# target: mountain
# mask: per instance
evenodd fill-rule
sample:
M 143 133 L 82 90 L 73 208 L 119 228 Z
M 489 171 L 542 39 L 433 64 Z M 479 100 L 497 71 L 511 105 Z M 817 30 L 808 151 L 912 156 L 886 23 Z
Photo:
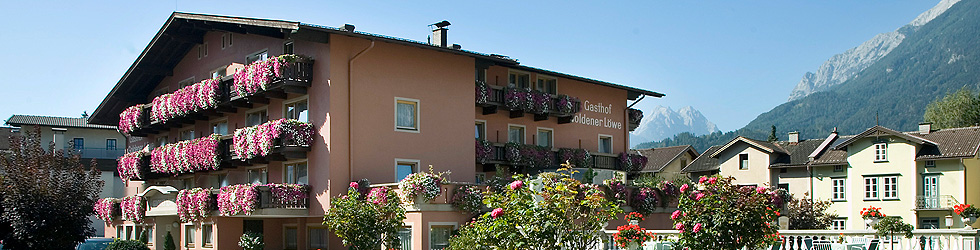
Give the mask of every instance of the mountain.
M 690 106 L 687 106 L 675 111 L 668 107 L 664 107 L 659 105 L 648 113 L 636 130 L 630 133 L 630 138 L 631 146 L 635 146 L 641 142 L 646 142 L 664 139 L 683 132 L 689 132 L 698 135 L 703 135 L 713 133 L 719 131 L 716 125 L 709 121 L 697 110 Z
M 917 22 L 899 33 L 906 34 L 904 39 L 887 54 L 842 83 L 780 105 L 758 116 L 746 126 L 736 131 L 699 136 L 681 135 L 660 141 L 642 144 L 637 147 L 650 146 L 695 145 L 699 152 L 711 145 L 720 145 L 739 135 L 757 139 L 766 139 L 771 125 L 777 126 L 777 135 L 784 140 L 786 132 L 799 130 L 801 139 L 824 137 L 836 127 L 841 134 L 857 134 L 877 124 L 901 131 L 915 130 L 923 115 L 927 104 L 949 93 L 965 87 L 975 89 L 980 88 L 980 49 L 980 16 L 980 0 L 963 0 L 953 4 L 924 24 Z M 932 10 L 926 14 L 936 13 Z
M 888 54 L 904 40 L 908 34 L 915 31 L 943 13 L 960 0 L 943 0 L 931 9 L 921 14 L 910 23 L 894 31 L 880 34 L 854 48 L 849 49 L 843 53 L 835 55 L 821 65 L 816 72 L 807 72 L 792 91 L 787 101 L 796 100 L 816 92 L 825 91 L 850 79 Z

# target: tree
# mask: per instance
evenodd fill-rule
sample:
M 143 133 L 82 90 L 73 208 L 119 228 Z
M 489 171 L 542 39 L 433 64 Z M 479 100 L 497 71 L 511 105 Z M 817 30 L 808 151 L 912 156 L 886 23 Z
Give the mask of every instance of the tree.
M 386 187 L 372 188 L 365 199 L 358 190 L 359 184 L 352 182 L 346 196 L 332 198 L 330 208 L 325 214 L 323 223 L 339 237 L 343 240 L 344 244 L 355 250 L 361 250 L 378 249 L 379 246 L 384 245 L 386 249 L 400 249 L 400 241 L 397 234 L 403 223 L 406 211 L 401 205 L 400 199 L 396 193 Z
M 776 127 L 777 126 L 773 125 L 771 126 L 771 130 L 767 141 L 769 142 L 773 142 L 778 140 L 778 138 L 776 134 Z
M 175 250 L 176 248 L 175 243 L 170 231 L 168 231 L 166 236 L 165 237 L 164 246 L 164 250 Z
M 892 238 L 893 235 L 897 233 L 907 238 L 913 238 L 913 233 L 912 235 L 913 226 L 902 221 L 900 217 L 885 217 L 872 227 L 877 231 L 877 235 L 884 237 Z M 894 241 L 890 241 L 891 246 L 890 249 L 894 249 L 893 247 Z
M 837 217 L 837 215 L 832 213 L 827 213 L 827 209 L 833 203 L 827 200 L 819 200 L 815 201 L 808 197 L 806 193 L 803 199 L 795 199 L 789 202 L 786 213 L 789 218 L 789 229 L 793 230 L 816 229 L 825 229 L 831 226 L 833 219 Z
M 690 249 L 712 249 L 735 250 L 744 248 L 753 249 L 760 249 L 777 240 L 778 234 L 776 221 L 781 198 L 779 192 L 763 187 L 741 187 L 733 183 L 734 178 L 730 178 L 716 177 L 701 177 L 694 187 L 683 185 L 680 189 L 682 194 L 679 200 L 678 210 L 670 214 L 675 223 L 674 228 L 680 231 L 679 243 Z
M 949 94 L 928 104 L 923 119 L 926 122 L 931 122 L 937 129 L 973 126 L 980 122 L 980 98 L 971 90 L 966 87 L 964 87 L 959 90 Z
M 0 191 L 2 210 L 0 214 L 0 225 L 7 229 L 0 233 L 5 248 L 14 249 L 71 249 L 95 233 L 94 228 L 89 227 L 90 223 L 88 216 L 94 214 L 93 206 L 104 183 L 93 161 L 88 171 L 79 163 L 79 157 L 70 153 L 66 156 L 63 151 L 55 150 L 53 144 L 49 145 L 47 151 L 41 147 L 40 128 L 36 127 L 21 136 L 11 137 L 9 157 L 0 157 L 0 172 L 2 176 Z

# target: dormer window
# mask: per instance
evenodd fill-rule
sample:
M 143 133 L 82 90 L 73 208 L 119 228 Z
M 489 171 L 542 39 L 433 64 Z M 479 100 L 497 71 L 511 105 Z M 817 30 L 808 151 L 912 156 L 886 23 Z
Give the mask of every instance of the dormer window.
M 885 143 L 876 143 L 875 145 L 874 143 L 875 153 L 875 162 L 886 162 L 887 160 L 887 144 Z

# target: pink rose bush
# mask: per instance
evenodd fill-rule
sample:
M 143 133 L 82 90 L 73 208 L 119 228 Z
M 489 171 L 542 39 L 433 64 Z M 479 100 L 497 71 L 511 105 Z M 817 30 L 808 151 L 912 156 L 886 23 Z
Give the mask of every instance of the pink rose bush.
M 118 128 L 121 132 L 125 134 L 129 134 L 134 131 L 145 125 L 142 115 L 143 115 L 144 105 L 141 104 L 129 107 L 120 113 L 120 119 L 118 124 Z
M 155 148 L 151 153 L 151 157 L 150 168 L 152 172 L 174 174 L 195 172 L 196 171 L 217 170 L 220 165 L 220 160 L 218 152 L 218 147 L 221 135 L 213 134 L 206 137 L 169 144 Z
M 179 89 L 172 93 L 162 95 L 154 98 L 151 103 L 150 118 L 152 122 L 163 123 L 171 119 L 184 116 L 199 111 L 213 108 L 217 105 L 220 92 L 218 79 L 207 79 L 202 81 Z
M 388 195 L 391 190 L 389 187 L 383 186 L 385 187 L 380 187 L 372 188 L 369 192 L 366 198 L 367 201 L 375 205 L 383 205 L 388 204 L 389 200 L 389 195 Z
M 278 139 L 285 145 L 311 146 L 313 139 L 313 125 L 308 123 L 290 119 L 280 119 L 267 122 L 263 124 L 255 126 L 238 129 L 234 132 L 233 142 L 235 155 L 240 159 L 249 159 L 261 156 L 268 156 L 272 151 Z
M 443 180 L 442 175 L 446 173 L 442 173 L 438 174 L 431 172 L 431 168 L 429 172 L 422 172 L 409 174 L 406 178 L 399 182 L 399 189 L 401 189 L 405 202 L 410 202 L 416 200 L 417 197 L 423 201 L 421 202 L 428 202 L 438 196 L 442 193 L 441 187 Z
M 150 151 L 148 147 L 144 147 L 143 149 L 125 154 L 120 157 L 117 162 L 117 172 L 122 180 L 127 181 L 134 179 L 142 179 L 146 178 L 145 173 L 140 171 L 143 158 L 150 155 Z
M 734 250 L 746 248 L 753 249 L 767 247 L 773 242 L 779 239 L 777 223 L 773 223 L 779 215 L 778 206 L 772 200 L 773 192 L 765 188 L 759 189 L 734 185 L 734 178 L 728 177 L 703 177 L 698 180 L 698 184 L 692 187 L 682 188 L 677 211 L 671 213 L 671 218 L 675 223 L 675 229 L 681 231 L 679 242 L 691 249 L 713 249 Z
M 503 215 L 504 211 L 502 208 L 494 208 L 491 213 L 491 217 L 495 219 L 502 215 Z
M 121 199 L 120 203 L 120 207 L 122 212 L 122 219 L 139 223 L 142 222 L 145 215 L 146 209 L 145 199 L 141 196 L 132 196 Z
M 281 78 L 288 69 L 293 66 L 295 62 L 301 59 L 298 55 L 281 55 L 276 57 L 272 57 L 266 60 L 257 61 L 245 66 L 244 69 L 240 70 L 234 74 L 234 81 L 232 89 L 239 96 L 247 96 L 262 91 L 267 90 L 274 78 Z
M 96 216 L 107 223 L 111 222 L 114 214 L 119 213 L 120 207 L 118 199 L 112 198 L 103 198 L 96 201 L 94 208 Z
M 210 216 L 212 208 L 211 207 L 213 200 L 210 189 L 196 188 L 191 189 L 185 189 L 179 191 L 176 198 L 177 212 L 179 218 L 181 222 L 194 222 L 201 221 Z
M 240 184 L 221 187 L 217 199 L 218 208 L 220 216 L 230 216 L 242 214 L 249 215 L 254 212 L 258 205 L 259 192 L 256 188 L 257 184 Z

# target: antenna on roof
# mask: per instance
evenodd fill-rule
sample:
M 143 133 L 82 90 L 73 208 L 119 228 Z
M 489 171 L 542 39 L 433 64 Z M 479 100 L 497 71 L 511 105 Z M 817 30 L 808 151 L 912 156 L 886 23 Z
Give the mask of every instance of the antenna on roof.
M 876 111 L 876 117 L 875 115 L 876 122 L 876 126 L 879 126 L 879 113 L 880 112 Z

